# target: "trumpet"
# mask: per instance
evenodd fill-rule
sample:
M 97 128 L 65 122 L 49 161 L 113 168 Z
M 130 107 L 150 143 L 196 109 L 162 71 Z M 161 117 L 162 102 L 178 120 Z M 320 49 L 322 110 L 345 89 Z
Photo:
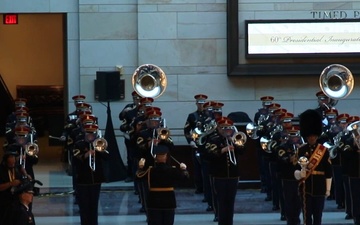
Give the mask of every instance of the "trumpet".
M 106 150 L 108 146 L 108 143 L 106 139 L 102 138 L 101 131 L 98 131 L 98 135 L 99 137 L 94 140 L 90 145 L 90 149 L 92 150 L 92 149 L 99 152 L 103 152 L 108 153 L 108 151 Z M 93 172 L 94 171 L 96 170 L 95 155 L 96 154 L 89 154 L 89 165 Z

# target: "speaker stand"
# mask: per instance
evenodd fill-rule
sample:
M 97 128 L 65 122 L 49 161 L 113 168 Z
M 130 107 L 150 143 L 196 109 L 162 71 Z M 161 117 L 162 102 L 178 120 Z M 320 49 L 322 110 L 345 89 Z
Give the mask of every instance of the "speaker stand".
M 107 103 L 107 121 L 106 125 L 104 138 L 108 141 L 108 146 L 107 151 L 109 152 L 109 156 L 107 160 L 104 160 L 103 167 L 104 165 L 104 173 L 106 182 L 111 182 L 120 181 L 125 179 L 127 175 L 126 170 L 126 168 L 121 157 L 114 130 L 113 125 L 111 114 L 110 104 L 110 100 L 108 100 Z

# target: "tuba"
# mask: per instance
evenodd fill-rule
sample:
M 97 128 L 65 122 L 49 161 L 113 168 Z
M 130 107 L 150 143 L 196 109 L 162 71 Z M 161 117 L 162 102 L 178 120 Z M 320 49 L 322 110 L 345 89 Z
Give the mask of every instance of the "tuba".
M 151 64 L 145 64 L 140 66 L 135 70 L 135 71 L 132 76 L 132 84 L 133 88 L 140 96 L 145 97 L 157 98 L 163 94 L 166 88 L 167 84 L 167 80 L 166 75 L 161 68 L 155 65 Z
M 350 70 L 346 67 L 342 65 L 338 64 L 331 64 L 324 69 L 321 73 L 319 80 L 320 87 L 324 94 L 330 98 L 336 100 L 343 99 L 347 97 L 352 91 L 354 86 L 354 79 L 352 74 Z

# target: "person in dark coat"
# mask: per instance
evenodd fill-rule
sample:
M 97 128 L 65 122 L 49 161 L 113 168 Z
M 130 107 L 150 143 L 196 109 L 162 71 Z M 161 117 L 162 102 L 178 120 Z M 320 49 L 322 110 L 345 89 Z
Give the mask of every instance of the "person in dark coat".
M 230 119 L 226 117 L 222 117 L 217 120 L 217 131 L 208 137 L 205 149 L 205 157 L 210 161 L 210 173 L 213 178 L 214 188 L 217 194 L 216 201 L 218 212 L 218 225 L 233 225 L 233 220 L 235 200 L 239 178 L 239 166 L 237 163 L 237 159 L 240 154 L 242 154 L 245 140 L 241 143 L 235 143 L 232 137 L 237 136 L 235 127 Z
M 149 185 L 149 190 L 147 198 L 147 219 L 148 225 L 173 225 L 175 216 L 176 200 L 174 189 L 176 182 L 189 178 L 189 174 L 186 168 L 188 167 L 183 163 L 179 163 L 180 170 L 177 168 L 168 164 L 167 159 L 169 151 L 169 146 L 160 144 L 155 146 L 153 151 L 155 156 L 155 165 L 145 169 L 145 159 L 141 158 L 139 162 L 139 168 L 137 174 L 138 179 L 139 178 L 145 179 Z
M 84 133 L 85 131 L 84 139 L 77 141 L 74 146 L 74 160 L 76 160 L 76 170 L 74 175 L 77 183 L 77 196 L 80 213 L 81 225 L 98 225 L 98 207 L 101 185 L 105 180 L 103 170 L 102 159 L 106 159 L 109 153 L 105 150 L 101 151 L 95 150 L 94 142 L 97 137 L 98 131 L 98 126 L 95 124 L 84 125 Z
M 23 179 L 21 184 L 16 188 L 14 192 L 18 199 L 13 203 L 11 214 L 11 221 L 9 221 L 9 225 L 36 225 L 31 205 L 33 201 L 34 189 L 34 182 L 27 179 Z
M 11 206 L 15 198 L 14 192 L 14 188 L 21 184 L 22 174 L 18 168 L 17 164 L 17 160 L 18 154 L 16 151 L 6 151 L 3 156 L 3 158 L 0 167 L 0 200 L 1 198 L 0 205 L 0 225 L 8 225 L 4 222 L 3 224 L 5 215 L 8 213 Z
M 332 178 L 332 171 L 331 162 L 328 149 L 318 142 L 318 139 L 322 132 L 322 119 L 319 113 L 312 109 L 310 109 L 300 114 L 300 133 L 306 142 L 307 143 L 303 145 L 298 149 L 299 164 L 294 173 L 295 178 L 300 181 L 299 192 L 302 203 L 302 208 L 304 220 L 306 225 L 321 225 L 322 217 L 325 201 L 325 197 L 328 197 L 330 194 Z

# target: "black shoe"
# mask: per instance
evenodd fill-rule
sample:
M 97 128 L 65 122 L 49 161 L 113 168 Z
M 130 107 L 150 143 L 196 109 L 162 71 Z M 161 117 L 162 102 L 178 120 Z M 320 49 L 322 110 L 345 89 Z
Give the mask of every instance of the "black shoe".
M 205 202 L 203 203 L 207 202 L 207 200 L 205 197 L 203 200 L 202 198 L 202 202 Z
M 272 209 L 274 211 L 276 211 L 280 209 L 279 206 L 273 206 Z
M 213 211 L 213 207 L 212 206 L 208 206 L 206 209 L 207 212 L 212 211 Z
M 266 193 L 267 192 L 266 188 L 261 188 L 260 193 Z
M 286 221 L 286 216 L 285 215 L 281 215 L 280 220 L 282 221 Z
M 265 201 L 272 201 L 272 197 L 268 196 L 265 198 Z
M 213 220 L 213 222 L 218 222 L 218 217 L 216 215 Z
M 344 205 L 340 204 L 338 206 L 337 204 L 337 209 L 344 209 L 345 208 Z
M 346 214 L 345 219 L 345 220 L 349 220 L 353 218 L 352 215 L 348 214 Z
M 134 178 L 128 177 L 123 181 L 126 183 L 132 182 L 135 180 L 133 179 Z
M 134 195 L 139 195 L 139 192 L 138 191 L 134 191 Z

